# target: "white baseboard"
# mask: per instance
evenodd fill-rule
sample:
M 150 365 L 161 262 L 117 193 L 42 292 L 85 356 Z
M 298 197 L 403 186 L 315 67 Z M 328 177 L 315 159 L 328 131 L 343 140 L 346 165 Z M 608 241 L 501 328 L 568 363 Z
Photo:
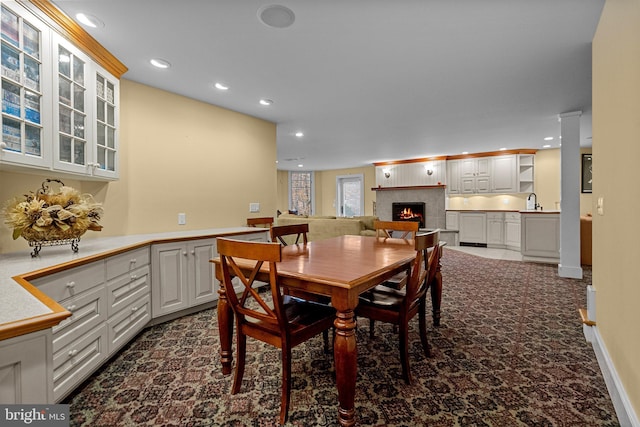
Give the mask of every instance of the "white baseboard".
M 593 340 L 589 340 L 592 344 L 602 373 L 619 422 L 622 427 L 640 427 L 640 422 L 637 417 L 607 350 L 596 326 L 592 326 L 590 335 Z

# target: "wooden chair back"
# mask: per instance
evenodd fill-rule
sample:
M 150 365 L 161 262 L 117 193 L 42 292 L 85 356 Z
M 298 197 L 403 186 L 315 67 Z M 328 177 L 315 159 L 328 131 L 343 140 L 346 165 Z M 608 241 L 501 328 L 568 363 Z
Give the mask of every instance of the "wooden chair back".
M 247 226 L 250 227 L 254 227 L 271 228 L 274 222 L 274 218 L 272 217 L 260 217 L 258 218 L 247 218 Z
M 287 418 L 290 401 L 292 348 L 323 332 L 325 339 L 325 350 L 327 350 L 327 330 L 332 327 L 335 319 L 335 309 L 326 305 L 318 304 L 296 299 L 283 294 L 277 272 L 277 264 L 282 258 L 282 246 L 276 243 L 248 242 L 221 238 L 216 240 L 223 278 L 222 282 L 227 300 L 235 314 L 237 355 L 234 379 L 231 393 L 235 394 L 240 391 L 246 360 L 246 337 L 249 336 L 281 349 L 282 377 L 280 424 L 284 424 Z M 268 294 L 261 294 L 252 285 L 259 275 L 264 276 L 266 272 L 263 266 L 268 265 L 268 279 L 271 292 L 271 302 L 264 298 Z M 241 285 L 239 290 L 234 289 L 232 277 L 239 278 Z
M 301 237 L 302 237 L 302 243 L 307 245 L 308 241 L 307 233 L 309 232 L 309 224 L 305 223 L 303 224 L 295 224 L 289 225 L 273 226 L 270 231 L 271 235 L 271 240 L 274 242 L 280 242 L 283 246 L 287 246 L 292 239 L 285 239 L 286 236 L 296 236 L 294 244 L 298 244 Z
M 416 257 L 413 263 L 410 276 L 407 285 L 405 303 L 407 312 L 410 313 L 416 308 L 425 297 L 428 288 L 435 275 L 440 250 L 439 241 L 439 230 L 435 230 L 430 232 L 422 234 L 418 234 L 415 238 Z
M 387 238 L 394 237 L 392 232 L 397 231 L 402 233 L 400 238 L 405 239 L 414 239 L 419 229 L 419 223 L 415 221 L 374 221 L 374 228 L 376 231 L 376 236 Z

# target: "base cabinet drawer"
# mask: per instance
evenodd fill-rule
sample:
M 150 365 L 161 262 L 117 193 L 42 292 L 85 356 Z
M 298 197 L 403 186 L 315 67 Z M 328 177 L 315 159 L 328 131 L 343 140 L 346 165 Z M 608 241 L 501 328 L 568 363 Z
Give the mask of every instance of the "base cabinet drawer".
M 73 314 L 52 328 L 53 334 L 53 351 L 56 352 L 80 337 L 84 334 L 89 332 L 107 320 L 107 298 L 105 286 L 101 286 L 60 302 L 60 304 Z
M 151 319 L 151 298 L 149 293 L 147 293 L 111 317 L 107 322 L 108 333 L 109 353 L 112 353 L 131 340 L 138 332 L 144 328 Z
M 105 282 L 105 269 L 103 261 L 98 261 L 93 263 L 77 267 L 38 279 L 31 282 L 47 295 L 58 302 L 79 294 Z
M 108 350 L 106 325 L 103 323 L 98 327 L 81 337 L 75 341 L 53 353 L 53 370 L 54 398 L 57 403 L 63 398 L 76 386 L 89 376 L 106 359 Z
M 125 307 L 129 306 L 133 301 L 138 299 L 142 295 L 150 293 L 150 267 L 146 265 L 107 283 L 108 315 L 110 317 Z

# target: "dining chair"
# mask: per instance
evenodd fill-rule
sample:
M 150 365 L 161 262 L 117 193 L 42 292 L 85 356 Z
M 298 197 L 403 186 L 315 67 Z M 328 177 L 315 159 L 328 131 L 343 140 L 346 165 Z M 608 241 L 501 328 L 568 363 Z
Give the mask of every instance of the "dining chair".
M 292 348 L 331 328 L 337 312 L 330 306 L 302 300 L 283 294 L 277 272 L 277 263 L 281 261 L 281 245 L 277 243 L 249 242 L 219 238 L 217 242 L 217 249 L 220 256 L 224 287 L 227 299 L 235 315 L 236 323 L 237 358 L 231 394 L 237 394 L 240 390 L 245 369 L 246 351 L 246 337 L 248 336 L 281 349 L 282 369 L 282 379 L 280 423 L 284 424 L 287 420 L 291 389 L 291 370 Z M 251 286 L 264 264 L 268 265 L 270 293 L 262 295 Z M 235 290 L 232 281 L 234 276 L 239 278 L 242 285 L 239 291 Z M 271 301 L 265 298 L 267 294 L 271 296 Z M 325 340 L 325 352 L 329 344 Z
M 274 218 L 272 217 L 259 217 L 257 218 L 247 218 L 246 222 L 248 227 L 254 227 L 271 228 L 274 222 Z
M 295 240 L 293 244 L 298 244 L 302 236 L 302 243 L 307 245 L 308 241 L 307 233 L 309 232 L 309 224 L 305 223 L 303 224 L 297 224 L 287 225 L 273 226 L 270 231 L 271 235 L 271 240 L 275 242 L 279 241 L 283 246 L 287 246 L 291 242 L 293 241 L 292 238 L 286 239 L 284 237 L 296 235 Z
M 416 256 L 412 263 L 411 271 L 406 284 L 401 290 L 385 286 L 377 286 L 372 290 L 361 295 L 356 311 L 356 315 L 368 318 L 372 321 L 370 325 L 370 337 L 373 338 L 374 320 L 390 323 L 399 328 L 399 348 L 404 381 L 411 385 L 411 377 L 408 350 L 408 339 L 409 321 L 418 315 L 420 337 L 425 356 L 430 358 L 430 348 L 426 333 L 426 293 L 435 276 L 438 260 L 440 247 L 439 242 L 439 229 L 416 236 L 415 241 Z M 426 256 L 427 262 L 423 262 Z
M 386 238 L 394 237 L 394 232 L 402 233 L 397 237 L 405 240 L 414 239 L 419 229 L 419 223 L 415 221 L 374 221 L 374 228 L 377 237 Z M 383 285 L 394 287 L 400 289 L 405 282 L 409 271 L 405 272 L 399 273 L 386 281 Z
M 415 221 L 374 221 L 374 228 L 377 237 L 382 237 L 387 238 L 396 237 L 394 234 L 395 231 L 402 233 L 398 238 L 407 239 L 414 239 L 419 229 L 419 222 Z

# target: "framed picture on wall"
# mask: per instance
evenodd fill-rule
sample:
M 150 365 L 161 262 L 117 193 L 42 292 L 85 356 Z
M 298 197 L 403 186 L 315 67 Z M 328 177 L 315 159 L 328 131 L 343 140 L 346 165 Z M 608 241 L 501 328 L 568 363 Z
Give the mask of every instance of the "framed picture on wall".
M 592 154 L 582 154 L 582 178 L 581 193 L 592 193 Z

